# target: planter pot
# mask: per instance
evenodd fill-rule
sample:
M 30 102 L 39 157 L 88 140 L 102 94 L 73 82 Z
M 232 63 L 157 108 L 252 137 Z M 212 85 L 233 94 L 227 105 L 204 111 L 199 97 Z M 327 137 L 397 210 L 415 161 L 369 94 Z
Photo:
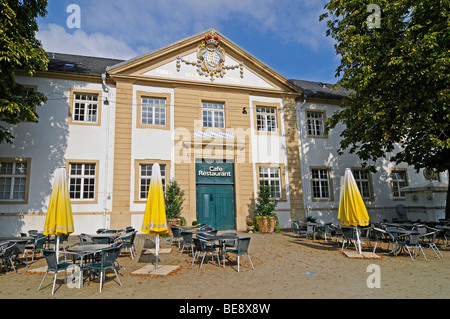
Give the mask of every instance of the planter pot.
M 266 233 L 270 233 L 274 232 L 276 220 L 276 217 L 272 216 L 261 216 L 256 218 L 256 223 L 257 229 L 259 232 Z
M 168 233 L 172 238 L 173 234 L 174 233 L 172 233 L 170 225 L 177 225 L 181 226 L 182 221 L 181 218 L 177 218 L 173 219 L 167 219 Z

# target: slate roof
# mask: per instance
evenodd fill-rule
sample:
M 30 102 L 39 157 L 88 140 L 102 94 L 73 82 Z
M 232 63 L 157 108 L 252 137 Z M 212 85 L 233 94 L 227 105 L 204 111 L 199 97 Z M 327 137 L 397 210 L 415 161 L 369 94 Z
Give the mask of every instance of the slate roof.
M 349 91 L 345 90 L 346 89 L 340 88 L 335 91 L 331 91 L 332 84 L 320 82 L 316 82 L 303 80 L 290 79 L 289 81 L 298 87 L 309 97 L 340 100 L 349 96 Z
M 95 76 L 100 76 L 107 71 L 107 68 L 126 61 L 119 59 L 105 58 L 68 54 L 48 52 L 49 62 L 48 67 L 48 71 L 70 74 L 90 75 Z M 291 79 L 290 82 L 301 89 L 309 97 L 340 100 L 348 96 L 348 91 L 341 89 L 332 92 L 331 89 L 332 84 L 302 80 Z
M 100 76 L 106 72 L 106 67 L 114 65 L 123 62 L 123 60 L 115 59 L 94 57 L 77 55 L 48 52 L 49 63 L 48 66 L 48 71 L 65 73 L 74 74 L 87 75 Z

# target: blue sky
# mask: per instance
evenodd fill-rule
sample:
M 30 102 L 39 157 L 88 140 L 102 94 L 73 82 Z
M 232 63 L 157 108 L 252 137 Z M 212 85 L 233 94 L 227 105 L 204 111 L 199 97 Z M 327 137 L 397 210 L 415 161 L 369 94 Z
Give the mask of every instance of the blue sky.
M 213 28 L 287 78 L 336 83 L 335 70 L 339 63 L 333 47 L 333 40 L 325 35 L 326 25 L 324 21 L 319 22 L 319 15 L 324 12 L 325 0 L 136 0 L 48 0 L 47 16 L 38 20 L 40 29 L 37 35 L 47 51 L 124 59 L 128 59 L 160 48 L 203 31 Z M 70 28 L 66 21 L 73 12 L 66 12 L 70 4 L 76 4 L 80 7 L 81 28 Z

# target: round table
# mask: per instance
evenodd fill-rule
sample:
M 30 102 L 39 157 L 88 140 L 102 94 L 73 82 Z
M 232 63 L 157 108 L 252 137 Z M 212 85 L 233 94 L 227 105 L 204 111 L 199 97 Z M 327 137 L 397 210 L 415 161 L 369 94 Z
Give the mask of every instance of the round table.
M 83 260 L 85 256 L 96 253 L 108 248 L 111 248 L 111 245 L 107 244 L 90 244 L 88 245 L 77 245 L 70 247 L 66 249 L 66 252 L 77 254 L 80 256 L 80 263 L 81 273 L 79 283 L 79 288 L 81 288 L 82 279 L 83 275 Z
M 232 233 L 219 235 L 211 235 L 207 233 L 205 233 L 205 237 L 209 240 L 217 240 L 219 243 L 219 250 L 223 260 L 223 266 L 225 266 L 226 252 L 225 246 L 227 241 L 232 241 L 238 239 L 238 235 L 236 233 Z

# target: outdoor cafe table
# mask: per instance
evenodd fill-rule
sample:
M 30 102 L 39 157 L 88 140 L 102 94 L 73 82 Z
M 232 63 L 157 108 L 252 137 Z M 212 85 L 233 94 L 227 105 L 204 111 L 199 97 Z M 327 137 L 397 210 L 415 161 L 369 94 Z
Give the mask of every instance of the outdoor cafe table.
M 96 238 L 107 238 L 108 242 L 110 243 L 114 242 L 114 240 L 122 235 L 122 233 L 119 232 L 115 233 L 109 233 L 91 234 L 87 234 L 85 235 L 93 239 Z
M 16 237 L 13 236 L 9 237 L 0 237 L 0 242 L 27 242 L 32 239 L 34 238 L 32 237 Z
M 79 288 L 81 288 L 82 279 L 83 275 L 83 260 L 87 255 L 94 254 L 103 250 L 111 247 L 111 245 L 107 244 L 90 244 L 88 245 L 77 245 L 67 248 L 66 250 L 68 253 L 77 254 L 80 256 L 80 273 Z
M 223 265 L 225 268 L 225 263 L 226 253 L 225 246 L 227 241 L 232 241 L 238 239 L 238 235 L 235 233 L 230 233 L 219 235 L 213 235 L 206 233 L 205 232 L 205 236 L 208 240 L 213 241 L 218 241 L 219 245 L 219 253 L 222 257 L 223 261 Z
M 18 243 L 21 243 L 23 248 L 22 250 L 17 247 L 17 245 L 16 245 L 15 249 L 15 253 L 16 255 L 23 254 L 24 252 L 25 246 L 28 241 L 33 239 L 33 237 L 19 237 L 12 236 L 8 237 L 0 237 L 0 243 L 7 242 L 20 244 Z M 21 261 L 18 262 L 22 263 Z
M 418 233 L 418 231 L 417 230 L 413 230 L 395 229 L 386 229 L 386 232 L 393 234 L 397 234 L 397 237 L 395 237 L 395 241 L 393 246 L 392 253 L 396 254 L 396 251 L 394 251 L 394 249 L 397 250 L 397 246 L 398 238 L 401 236 L 409 236 L 409 235 L 414 233 Z M 402 249 L 403 251 L 403 247 L 401 247 Z

